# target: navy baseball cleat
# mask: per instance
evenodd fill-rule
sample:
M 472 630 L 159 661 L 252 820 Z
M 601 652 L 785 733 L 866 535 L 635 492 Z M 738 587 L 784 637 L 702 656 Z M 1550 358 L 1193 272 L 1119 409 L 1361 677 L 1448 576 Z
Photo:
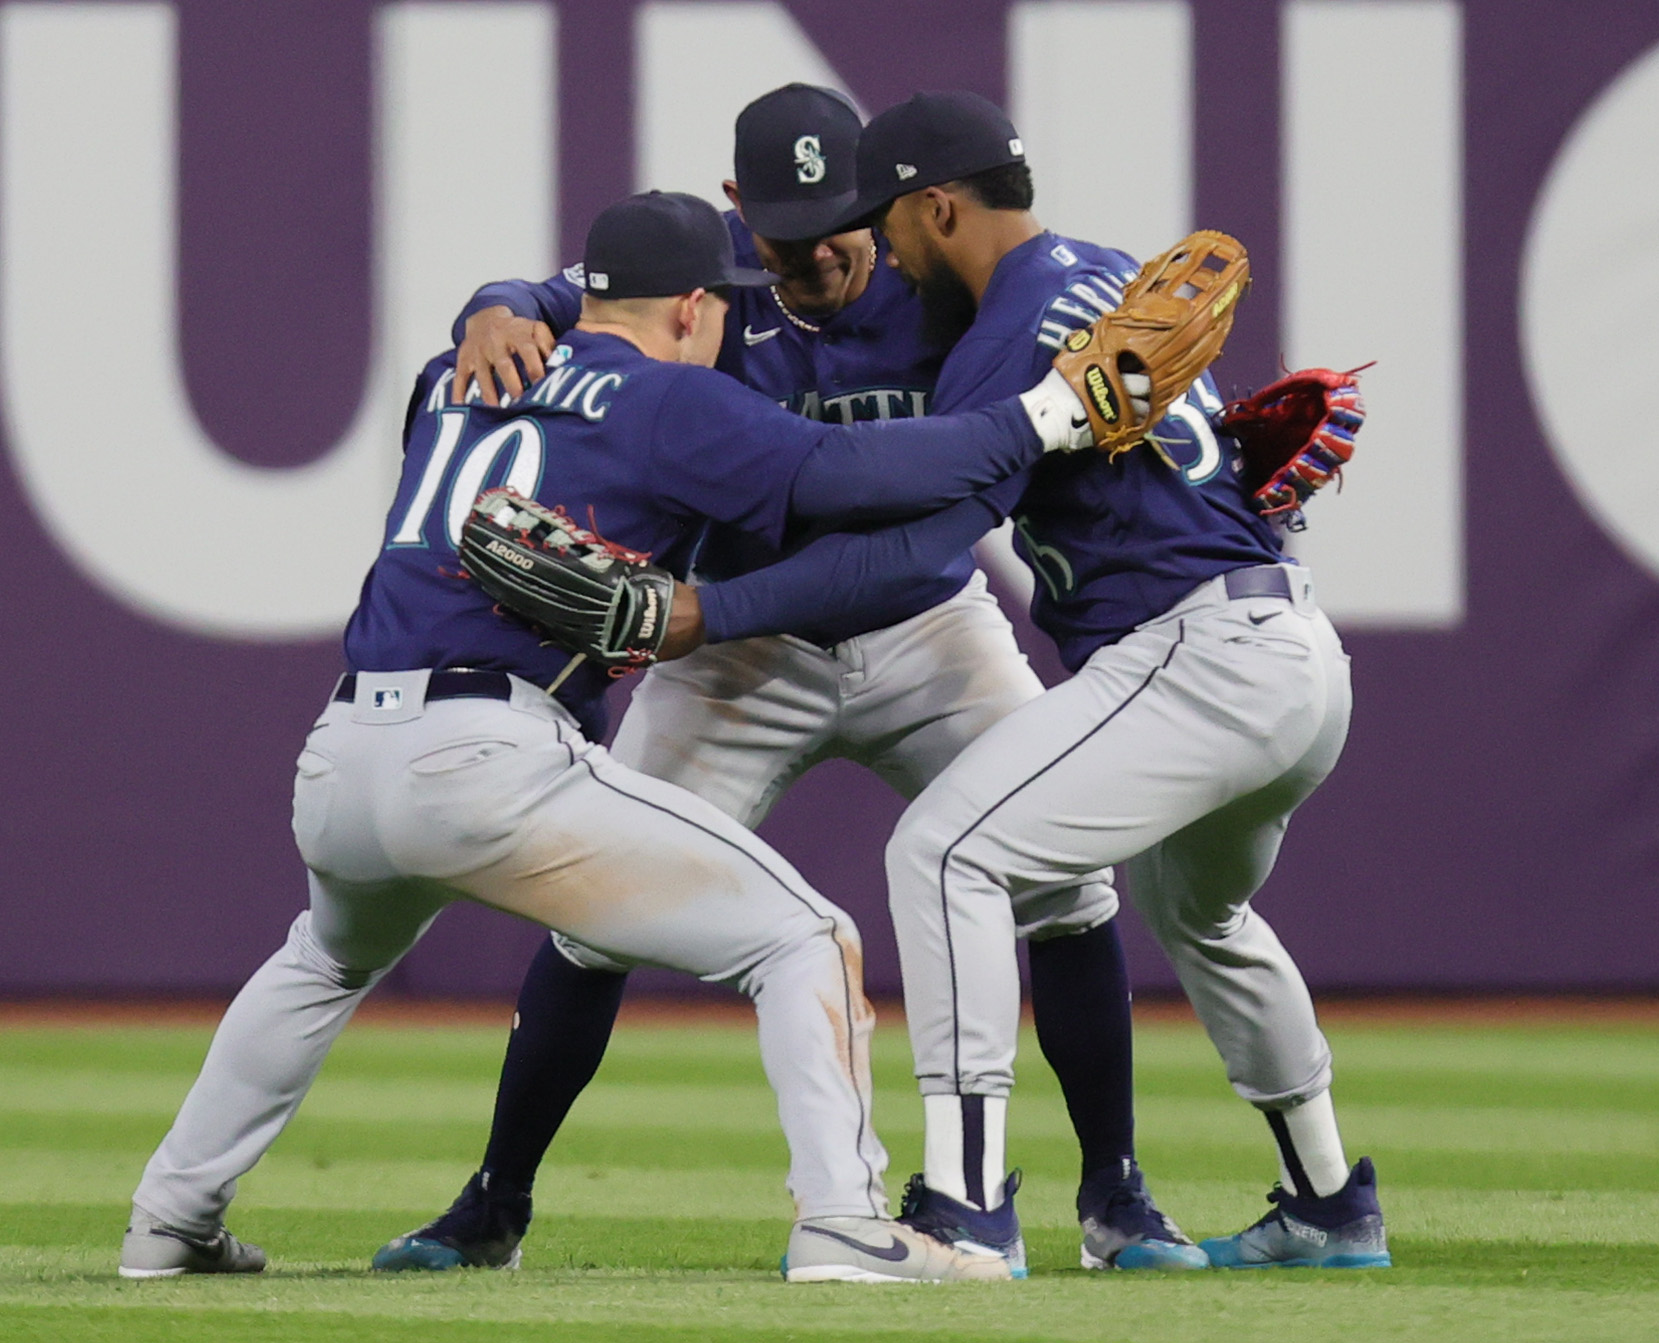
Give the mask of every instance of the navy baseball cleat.
M 1077 1197 L 1078 1216 L 1083 1230 L 1081 1265 L 1087 1269 L 1178 1271 L 1208 1268 L 1209 1258 L 1154 1204 L 1138 1165 L 1126 1159 L 1121 1170 L 1096 1171 L 1085 1178 Z
M 1369 1157 L 1359 1159 L 1343 1189 L 1324 1198 L 1296 1196 L 1277 1186 L 1267 1196 L 1275 1209 L 1237 1235 L 1204 1240 L 1201 1245 L 1213 1265 L 1220 1268 L 1298 1267 L 1335 1269 L 1392 1267 L 1383 1219 L 1377 1195 L 1375 1170 Z
M 123 1241 L 118 1273 L 126 1279 L 148 1279 L 207 1273 L 259 1273 L 266 1267 L 266 1256 L 259 1247 L 241 1242 L 221 1225 L 213 1233 L 205 1235 L 174 1226 L 153 1217 L 134 1205 Z
M 898 1221 L 905 1225 L 963 1251 L 998 1254 L 1007 1261 L 1011 1278 L 1028 1277 L 1026 1250 L 1013 1200 L 1023 1177 L 1018 1169 L 1009 1175 L 1003 1189 L 1004 1198 L 997 1208 L 988 1212 L 928 1188 L 922 1174 L 913 1175 L 907 1184 Z
M 520 1244 L 531 1220 L 531 1195 L 517 1190 L 491 1190 L 487 1172 L 476 1173 L 448 1210 L 433 1221 L 385 1244 L 373 1255 L 372 1269 L 384 1272 L 413 1271 L 439 1271 L 471 1267 L 516 1270 L 521 1262 Z

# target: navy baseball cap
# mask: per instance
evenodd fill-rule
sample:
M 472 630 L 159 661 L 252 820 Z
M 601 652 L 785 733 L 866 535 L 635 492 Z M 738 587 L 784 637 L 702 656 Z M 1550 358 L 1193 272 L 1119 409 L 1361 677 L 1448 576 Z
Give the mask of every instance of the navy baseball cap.
M 794 82 L 761 96 L 744 108 L 737 118 L 734 163 L 745 223 L 760 236 L 785 242 L 820 238 L 836 231 L 833 227 L 853 204 L 857 195 L 856 156 L 862 122 L 849 98 L 835 90 Z
M 589 294 L 600 299 L 663 297 L 722 287 L 758 287 L 774 284 L 780 278 L 769 271 L 736 266 L 731 235 L 721 214 L 708 202 L 690 194 L 653 191 L 629 197 L 604 209 L 589 229 L 584 255 L 584 287 Z
M 1005 112 L 984 97 L 968 91 L 922 92 L 876 116 L 865 128 L 860 139 L 857 158 L 858 198 L 839 226 L 844 229 L 869 222 L 899 196 L 1025 160 L 1024 145 Z

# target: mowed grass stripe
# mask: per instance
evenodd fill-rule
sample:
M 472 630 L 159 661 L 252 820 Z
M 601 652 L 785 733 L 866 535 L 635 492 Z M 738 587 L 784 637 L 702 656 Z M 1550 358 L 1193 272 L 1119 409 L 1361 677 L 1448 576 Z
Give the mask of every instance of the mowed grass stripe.
M 1624 1080 L 1650 1089 L 1656 1085 L 1653 1032 L 1633 1027 L 1485 1028 L 1421 1025 L 1397 1028 L 1344 1026 L 1329 1028 L 1339 1072 L 1394 1074 L 1447 1081 L 1475 1073 L 1501 1083 L 1509 1079 Z M 29 1027 L 0 1032 L 0 1064 L 91 1070 L 107 1076 L 123 1073 L 195 1075 L 212 1033 L 204 1028 Z M 351 1026 L 335 1048 L 328 1070 L 360 1076 L 413 1075 L 493 1084 L 506 1038 L 506 1022 L 500 1028 L 397 1028 L 379 1022 Z M 763 1081 L 753 1031 L 744 1028 L 622 1027 L 614 1037 L 604 1066 L 613 1081 Z M 1200 1031 L 1185 1025 L 1143 1024 L 1136 1031 L 1138 1076 L 1155 1087 L 1197 1076 L 1224 1090 L 1215 1053 Z M 877 1029 L 874 1050 L 878 1084 L 901 1087 L 909 1077 L 908 1047 L 901 1024 L 891 1023 Z M 1050 1087 L 1053 1081 L 1040 1066 L 1022 1086 Z M 1030 1030 L 1022 1038 L 1022 1053 L 1036 1058 Z
M 1451 1339 L 1474 1343 L 1557 1343 L 1576 1322 L 1599 1340 L 1651 1339 L 1652 1293 L 1609 1296 L 1588 1289 L 1538 1288 L 1521 1281 L 1464 1286 L 1419 1283 L 1407 1288 L 1348 1275 L 1194 1275 L 1100 1278 L 1075 1271 L 1008 1285 L 963 1285 L 936 1290 L 782 1287 L 771 1272 L 640 1275 L 579 1272 L 532 1275 L 449 1275 L 445 1280 L 378 1280 L 356 1275 L 254 1284 L 194 1279 L 87 1291 L 102 1298 L 86 1314 L 67 1312 L 48 1284 L 7 1292 L 6 1322 L 27 1322 L 33 1309 L 55 1318 L 53 1340 L 83 1337 L 138 1339 L 266 1338 L 275 1341 L 343 1337 L 331 1328 L 349 1320 L 353 1339 L 462 1337 L 484 1316 L 497 1328 L 538 1328 L 543 1338 L 823 1339 L 1059 1340 L 1094 1343 L 1139 1339 L 1192 1343 L 1263 1335 L 1297 1341 Z
M 1445 1152 L 1592 1152 L 1613 1155 L 1648 1155 L 1659 1151 L 1659 1112 L 1585 1113 L 1542 1105 L 1386 1105 L 1356 1101 L 1339 1086 L 1343 1129 L 1359 1146 L 1409 1146 Z M 689 1082 L 674 1084 L 617 1083 L 605 1077 L 595 1082 L 579 1100 L 568 1123 L 573 1127 L 751 1133 L 776 1130 L 776 1101 L 763 1081 L 742 1085 Z M 173 1077 L 107 1076 L 88 1070 L 56 1070 L 37 1066 L 0 1066 L 0 1116 L 77 1114 L 172 1116 L 189 1084 Z M 406 1076 L 379 1078 L 341 1075 L 320 1078 L 301 1111 L 311 1121 L 352 1120 L 384 1125 L 392 1115 L 429 1123 L 487 1123 L 493 1098 L 493 1084 L 427 1080 Z M 1143 1090 L 1136 1106 L 1141 1130 L 1166 1142 L 1235 1144 L 1264 1140 L 1260 1115 L 1228 1093 L 1208 1099 L 1172 1098 Z M 1016 1138 L 1070 1137 L 1071 1125 L 1056 1093 L 1021 1089 L 1010 1108 L 1010 1126 Z M 877 1123 L 888 1132 L 921 1132 L 922 1109 L 914 1090 L 879 1089 L 874 1102 Z
M 1383 1192 L 1391 1233 L 1427 1241 L 1455 1241 L 1481 1237 L 1517 1243 L 1659 1245 L 1659 1193 L 1648 1191 L 1533 1191 L 1390 1187 Z M 537 1236 L 558 1238 L 569 1221 L 652 1219 L 679 1223 L 712 1220 L 750 1220 L 779 1234 L 791 1215 L 781 1172 L 753 1173 L 555 1167 L 545 1172 L 538 1186 Z M 442 1163 L 344 1163 L 321 1171 L 273 1157 L 245 1180 L 236 1205 L 236 1226 L 274 1210 L 376 1216 L 402 1230 L 426 1220 L 447 1205 L 469 1173 L 467 1167 Z M 97 1169 L 39 1162 L 25 1179 L 0 1164 L 0 1244 L 18 1247 L 35 1243 L 34 1223 L 55 1207 L 72 1223 L 84 1209 L 99 1209 L 106 1238 L 122 1224 L 137 1170 L 129 1166 Z M 1268 1210 L 1260 1186 L 1246 1181 L 1169 1178 L 1158 1182 L 1159 1202 L 1193 1235 L 1229 1234 Z M 1075 1242 L 1074 1186 L 1064 1177 L 1033 1175 L 1021 1191 L 1019 1207 L 1026 1228 L 1055 1227 Z

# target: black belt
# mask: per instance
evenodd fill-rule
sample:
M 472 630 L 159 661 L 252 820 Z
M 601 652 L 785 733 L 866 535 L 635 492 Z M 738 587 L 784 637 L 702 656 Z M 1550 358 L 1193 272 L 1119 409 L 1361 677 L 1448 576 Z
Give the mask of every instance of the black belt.
M 1294 599 L 1288 575 L 1283 567 L 1274 565 L 1235 569 L 1224 574 L 1225 589 L 1229 599 L 1274 597 L 1289 600 Z
M 439 670 L 430 674 L 424 700 L 431 701 L 470 697 L 480 697 L 506 701 L 512 698 L 512 680 L 505 672 L 472 670 Z M 341 678 L 333 697 L 335 701 L 355 701 L 358 674 L 348 673 Z

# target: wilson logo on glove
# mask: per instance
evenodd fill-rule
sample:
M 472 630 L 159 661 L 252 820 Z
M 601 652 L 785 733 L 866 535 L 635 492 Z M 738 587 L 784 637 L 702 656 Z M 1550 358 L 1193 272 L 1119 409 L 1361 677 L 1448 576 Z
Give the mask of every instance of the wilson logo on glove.
M 1110 382 L 1100 365 L 1090 365 L 1086 371 L 1084 379 L 1091 407 L 1098 416 L 1110 424 L 1117 424 L 1119 414 Z

